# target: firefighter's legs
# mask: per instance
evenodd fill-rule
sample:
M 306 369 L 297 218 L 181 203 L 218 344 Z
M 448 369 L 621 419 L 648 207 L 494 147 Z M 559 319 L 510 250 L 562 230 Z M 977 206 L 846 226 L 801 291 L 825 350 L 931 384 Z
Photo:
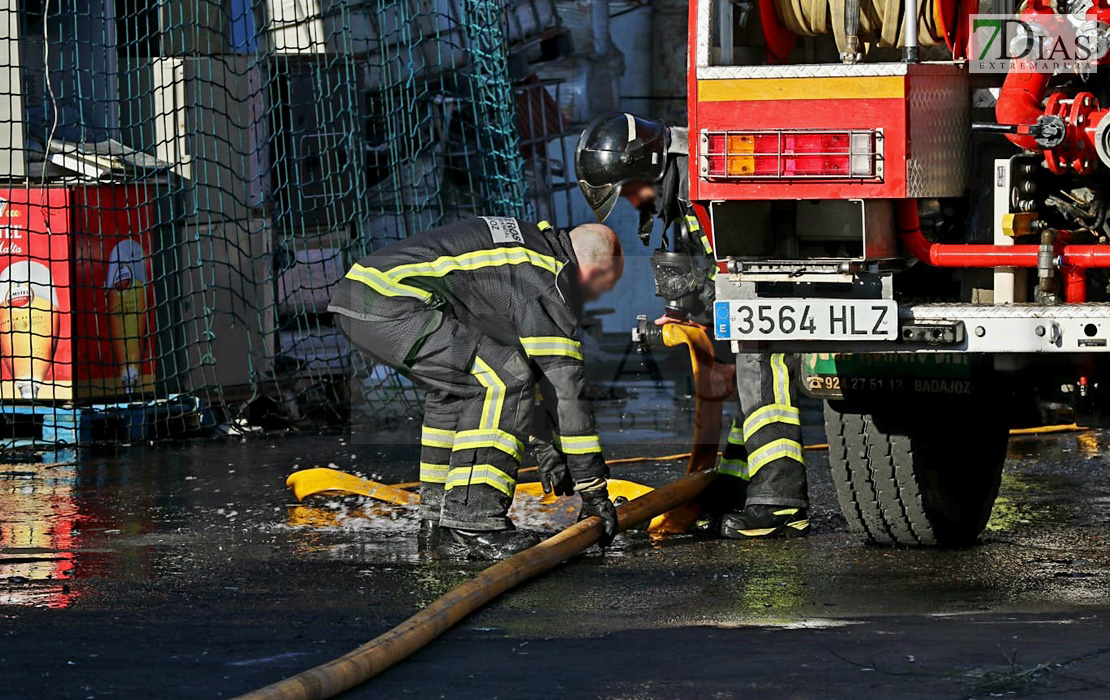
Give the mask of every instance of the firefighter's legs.
M 440 548 L 455 554 L 480 558 L 495 558 L 511 554 L 538 542 L 536 534 L 514 530 L 507 516 L 523 446 L 530 429 L 534 380 L 527 362 L 517 350 L 497 344 L 474 329 L 462 325 L 449 313 L 401 301 L 397 305 L 398 315 L 361 320 L 339 316 L 340 326 L 355 346 L 377 360 L 399 369 L 428 391 L 426 420 L 421 441 L 421 487 L 431 500 L 422 506 L 422 514 L 430 524 L 436 516 L 444 530 L 440 537 Z M 438 517 L 433 499 L 439 500 Z
M 464 399 L 461 405 L 446 479 L 441 518 L 441 526 L 472 531 L 502 530 L 513 527 L 506 515 L 514 493 L 516 475 L 530 428 L 534 395 L 534 378 L 526 360 L 517 350 L 485 340 L 479 346 L 469 374 L 482 391 Z
M 722 456 L 718 464 L 719 475 L 712 485 L 702 496 L 702 502 L 709 516 L 706 522 L 714 522 L 721 514 L 742 510 L 746 499 L 749 478 L 748 467 L 748 454 L 743 440 L 742 423 L 742 415 L 733 419 Z
M 806 475 L 801 436 L 801 423 L 796 393 L 791 377 L 798 369 L 798 356 L 777 354 L 741 354 L 737 356 L 737 383 L 739 399 L 744 414 L 742 437 L 748 456 L 749 486 L 745 505 L 790 506 L 804 508 L 808 506 Z
M 515 529 L 507 514 L 516 486 L 516 476 L 532 417 L 534 394 L 534 379 L 525 357 L 514 349 L 483 340 L 474 359 L 471 374 L 483 390 L 481 394 L 466 399 L 461 406 L 443 498 L 438 549 L 441 554 L 458 558 L 497 559 L 508 557 L 533 546 L 541 540 L 537 533 Z
M 427 391 L 422 429 L 419 471 L 421 504 L 420 509 L 421 518 L 439 524 L 444 492 L 450 465 L 450 460 L 460 411 L 465 401 L 460 397 L 452 395 L 438 389 Z
M 733 418 L 719 467 L 720 474 L 738 479 L 746 485 L 750 478 L 748 463 L 748 454 L 743 436 L 743 420 L 741 415 Z
M 752 536 L 804 534 L 808 529 L 808 503 L 806 475 L 801 436 L 801 423 L 796 393 L 790 376 L 798 370 L 798 357 L 777 354 L 742 354 L 737 356 L 737 383 L 738 395 L 744 417 L 739 435 L 730 434 L 731 439 L 742 443 L 747 456 L 746 473 L 748 483 L 744 511 L 722 517 L 722 533 L 728 536 Z M 743 469 L 737 469 L 737 476 L 744 478 Z

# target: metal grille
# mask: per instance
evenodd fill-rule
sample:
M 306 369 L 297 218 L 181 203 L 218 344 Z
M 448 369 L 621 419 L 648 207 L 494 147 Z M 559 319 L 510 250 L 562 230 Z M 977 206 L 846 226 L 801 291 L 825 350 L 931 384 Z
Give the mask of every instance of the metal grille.
M 832 179 L 881 180 L 883 175 L 882 160 L 882 130 L 744 130 L 740 131 L 703 131 L 701 135 L 700 164 L 701 176 L 710 179 Z

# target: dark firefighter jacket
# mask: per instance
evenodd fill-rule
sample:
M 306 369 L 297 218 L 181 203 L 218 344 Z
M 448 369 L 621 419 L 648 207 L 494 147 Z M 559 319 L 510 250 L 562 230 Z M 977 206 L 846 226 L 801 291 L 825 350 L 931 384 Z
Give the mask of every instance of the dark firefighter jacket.
M 581 346 L 576 338 L 582 307 L 576 259 L 568 235 L 544 222 L 538 225 L 511 218 L 477 217 L 420 233 L 375 251 L 358 262 L 341 282 L 329 310 L 356 318 L 366 315 L 388 315 L 389 298 L 408 297 L 432 306 L 447 307 L 458 320 L 503 345 L 520 349 L 532 362 L 546 405 L 552 406 L 548 421 L 553 443 L 565 455 L 574 481 L 583 482 L 607 474 L 590 402 L 584 397 L 585 379 Z

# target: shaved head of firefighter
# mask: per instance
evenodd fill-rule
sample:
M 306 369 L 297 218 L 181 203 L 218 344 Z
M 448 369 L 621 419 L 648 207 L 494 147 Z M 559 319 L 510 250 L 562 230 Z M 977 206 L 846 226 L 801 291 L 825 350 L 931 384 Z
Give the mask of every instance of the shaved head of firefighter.
M 619 239 L 612 229 L 602 224 L 585 224 L 571 230 L 569 236 L 578 262 L 579 280 L 586 300 L 594 300 L 613 288 L 622 275 L 624 264 L 622 247 Z

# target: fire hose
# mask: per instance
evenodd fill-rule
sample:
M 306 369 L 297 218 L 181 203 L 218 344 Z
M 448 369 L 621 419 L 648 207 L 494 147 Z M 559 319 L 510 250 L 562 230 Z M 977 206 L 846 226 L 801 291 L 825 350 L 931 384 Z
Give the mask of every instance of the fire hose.
M 770 59 L 781 62 L 786 60 L 798 36 L 813 36 L 832 33 L 842 54 L 852 54 L 857 46 L 849 25 L 855 24 L 858 14 L 858 31 L 861 37 L 868 37 L 879 46 L 901 47 L 906 25 L 904 0 L 859 0 L 858 9 L 848 0 L 760 0 L 760 17 Z M 957 0 L 920 0 L 917 4 L 917 38 L 921 45 L 947 45 L 959 54 L 963 50 L 957 39 L 969 4 Z
M 722 422 L 722 402 L 728 399 L 735 391 L 735 373 L 717 371 L 720 366 L 716 364 L 712 344 L 703 328 L 699 326 L 676 323 L 669 323 L 661 327 L 662 341 L 668 347 L 687 346 L 693 374 L 695 389 L 695 421 L 694 440 L 687 469 L 687 475 L 711 467 L 716 461 Z M 681 533 L 688 530 L 702 510 L 694 503 L 687 503 L 665 513 L 658 527 L 659 532 Z
M 551 569 L 597 542 L 602 532 L 601 520 L 595 516 L 577 523 L 532 548 L 487 568 L 474 578 L 457 587 L 399 625 L 359 647 L 331 661 L 255 691 L 239 696 L 238 700 L 319 700 L 332 697 L 377 675 L 414 653 L 441 635 L 468 615 L 511 588 Z M 712 482 L 717 473 L 712 469 L 689 474 L 618 507 L 619 530 L 623 531 L 693 500 Z

